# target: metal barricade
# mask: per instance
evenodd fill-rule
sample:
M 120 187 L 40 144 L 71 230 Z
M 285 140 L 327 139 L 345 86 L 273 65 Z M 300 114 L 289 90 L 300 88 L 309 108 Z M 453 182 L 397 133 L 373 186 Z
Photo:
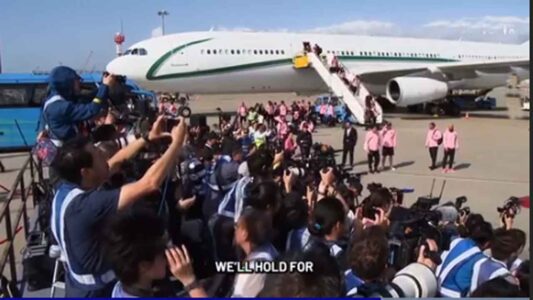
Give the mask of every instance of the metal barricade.
M 37 163 L 30 153 L 28 158 L 22 166 L 18 173 L 12 186 L 6 198 L 0 202 L 0 226 L 5 226 L 5 240 L 2 245 L 3 249 L 0 253 L 0 274 L 3 274 L 7 263 L 9 267 L 10 280 L 17 281 L 17 276 L 16 259 L 14 245 L 15 238 L 18 228 L 23 227 L 26 241 L 29 233 L 28 207 L 27 202 L 31 194 L 33 183 L 43 181 L 42 168 L 38 162 Z M 26 175 L 29 170 L 29 184 Z

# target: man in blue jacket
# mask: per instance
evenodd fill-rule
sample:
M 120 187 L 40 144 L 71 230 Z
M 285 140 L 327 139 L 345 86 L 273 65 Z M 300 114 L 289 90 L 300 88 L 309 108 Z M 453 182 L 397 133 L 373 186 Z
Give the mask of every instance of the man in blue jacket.
M 81 77 L 71 68 L 64 66 L 60 66 L 55 68 L 51 71 L 49 79 L 48 96 L 43 106 L 41 127 L 46 130 L 47 135 L 57 147 L 61 147 L 63 143 L 75 137 L 78 133 L 78 126 L 81 122 L 89 120 L 99 114 L 103 109 L 107 107 L 108 91 L 109 87 L 113 86 L 116 80 L 114 76 L 109 74 L 104 74 L 103 83 L 99 87 L 95 98 L 89 103 L 78 103 L 77 97 L 81 89 Z

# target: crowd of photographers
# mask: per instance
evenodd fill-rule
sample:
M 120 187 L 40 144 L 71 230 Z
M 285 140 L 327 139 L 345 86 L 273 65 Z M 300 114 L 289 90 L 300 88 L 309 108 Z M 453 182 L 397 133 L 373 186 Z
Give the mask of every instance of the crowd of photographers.
M 117 117 L 121 106 L 108 100 L 109 90 L 120 84 L 115 76 L 106 74 L 93 103 L 78 103 L 75 99 L 79 79 L 74 72 L 62 69 L 51 74 L 51 84 L 62 88 L 52 90 L 44 110 L 45 133 L 40 138 L 58 140 L 51 168 L 57 177 L 50 221 L 52 234 L 61 252 L 66 272 L 67 297 L 142 297 L 188 295 L 192 297 L 218 296 L 265 297 L 463 297 L 467 296 L 490 297 L 529 296 L 529 264 L 518 259 L 526 243 L 525 233 L 511 225 L 520 205 L 517 199 L 510 199 L 501 210 L 502 226 L 495 228 L 480 215 L 463 208 L 464 199 L 435 206 L 434 199 L 420 198 L 411 208 L 403 205 L 403 191 L 373 183 L 364 189 L 358 177 L 337 166 L 333 149 L 328 145 L 313 144 L 310 125 L 306 118 L 310 110 L 309 105 L 303 102 L 295 103 L 290 110 L 284 103 L 248 108 L 243 103 L 235 117 L 220 114 L 218 126 L 209 127 L 201 118 L 193 116 L 188 120 L 160 108 L 161 113 L 142 117 L 126 126 Z M 314 269 L 309 273 L 220 273 L 215 263 L 228 261 L 311 261 Z M 74 134 L 81 121 L 93 123 L 88 134 Z

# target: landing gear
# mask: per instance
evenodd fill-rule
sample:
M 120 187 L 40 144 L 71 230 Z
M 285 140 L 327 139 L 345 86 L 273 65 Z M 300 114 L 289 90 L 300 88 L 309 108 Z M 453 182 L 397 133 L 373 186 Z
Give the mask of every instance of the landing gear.
M 425 113 L 430 115 L 445 116 L 459 116 L 461 112 L 460 107 L 452 100 L 443 100 L 438 102 L 433 102 L 415 105 L 407 106 L 408 112 L 413 113 Z

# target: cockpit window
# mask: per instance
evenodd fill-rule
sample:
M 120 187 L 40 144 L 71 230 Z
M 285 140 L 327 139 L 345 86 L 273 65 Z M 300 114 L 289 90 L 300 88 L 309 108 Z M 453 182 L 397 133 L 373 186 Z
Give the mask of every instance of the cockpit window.
M 134 49 L 130 49 L 125 52 L 124 55 L 147 55 L 147 53 L 146 49 L 142 48 L 132 48 Z

